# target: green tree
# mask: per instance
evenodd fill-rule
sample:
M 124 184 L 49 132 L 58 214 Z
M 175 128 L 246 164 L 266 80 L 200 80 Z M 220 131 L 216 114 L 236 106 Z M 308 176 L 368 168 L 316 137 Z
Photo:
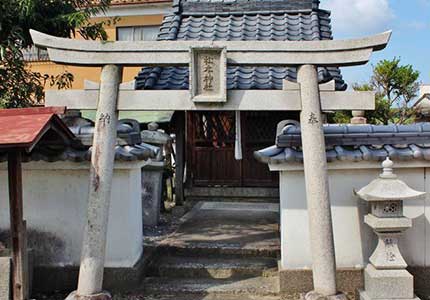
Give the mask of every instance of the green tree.
M 417 95 L 419 90 L 419 84 L 418 80 L 420 73 L 413 69 L 412 65 L 401 65 L 399 57 L 391 60 L 381 60 L 373 69 L 373 74 L 369 83 L 363 84 L 355 84 L 352 88 L 356 91 L 376 91 L 376 97 L 375 110 L 371 111 L 366 111 L 365 116 L 370 124 L 405 124 L 415 122 L 416 112 L 412 105 L 414 99 Z M 329 121 L 335 123 L 349 123 L 351 116 L 351 112 L 345 111 L 340 111 L 329 116 Z
M 379 102 L 380 115 L 373 114 L 373 117 L 384 124 L 390 123 L 399 124 L 411 123 L 415 120 L 416 112 L 412 106 L 414 98 L 418 95 L 419 87 L 418 79 L 420 74 L 419 71 L 414 70 L 411 65 L 401 65 L 399 57 L 391 60 L 382 60 L 375 66 L 371 82 L 380 99 Z
M 67 72 L 53 76 L 31 71 L 27 66 L 23 58 L 23 51 L 33 45 L 28 30 L 32 28 L 50 34 L 63 37 L 69 37 L 79 35 L 86 39 L 106 39 L 107 35 L 103 28 L 106 22 L 91 22 L 90 18 L 95 14 L 106 11 L 111 0 L 99 0 L 96 6 L 92 0 L 0 0 L 0 107 L 24 107 L 41 102 L 44 98 L 44 88 L 46 84 L 55 85 L 59 88 L 70 88 L 73 80 L 73 75 Z

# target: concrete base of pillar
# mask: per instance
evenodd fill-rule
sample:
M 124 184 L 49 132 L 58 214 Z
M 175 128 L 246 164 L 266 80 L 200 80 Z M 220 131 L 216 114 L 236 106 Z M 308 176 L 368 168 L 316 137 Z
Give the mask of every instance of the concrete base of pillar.
M 103 292 L 98 294 L 85 296 L 79 295 L 74 291 L 65 299 L 68 300 L 112 300 L 112 298 L 111 294 L 107 292 Z
M 123 293 L 139 287 L 144 274 L 149 267 L 150 263 L 157 259 L 160 254 L 156 251 L 155 247 L 146 246 L 141 258 L 139 260 L 133 267 L 121 267 L 117 268 L 107 267 L 104 270 L 103 288 L 113 293 Z M 39 266 L 35 268 L 34 281 L 34 291 L 37 293 L 48 294 L 54 291 L 58 291 L 66 293 L 76 288 L 78 280 L 79 267 L 75 266 L 60 267 L 60 266 Z
M 374 300 L 374 298 L 372 298 L 365 292 L 367 291 L 361 290 L 359 291 L 360 299 L 361 300 Z M 419 300 L 421 299 L 415 296 L 413 297 L 415 298 L 409 299 L 401 299 L 404 300 Z M 376 299 L 379 300 L 394 300 L 391 298 L 382 298 L 380 299 Z
M 348 298 L 345 294 L 341 293 L 335 294 L 337 295 L 328 296 L 324 296 L 315 291 L 311 291 L 301 297 L 302 299 L 303 300 L 347 300 Z
M 313 290 L 313 277 L 312 270 L 296 269 L 288 269 L 282 270 L 279 271 L 280 289 L 282 294 L 291 295 L 297 295 L 304 294 L 308 291 Z M 351 268 L 345 269 L 337 269 L 337 286 L 339 291 L 355 296 L 357 289 L 363 289 L 364 285 L 363 274 L 363 269 Z

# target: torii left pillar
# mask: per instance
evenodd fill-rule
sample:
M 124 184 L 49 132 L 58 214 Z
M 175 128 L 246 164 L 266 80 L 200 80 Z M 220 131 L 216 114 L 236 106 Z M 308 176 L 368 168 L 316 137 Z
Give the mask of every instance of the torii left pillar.
M 117 65 L 107 65 L 102 68 L 100 89 L 91 157 L 90 180 L 87 219 L 82 249 L 78 286 L 77 291 L 71 293 L 67 299 L 92 300 L 90 299 L 105 300 L 111 300 L 111 295 L 107 292 L 103 290 L 103 278 L 108 221 L 115 154 L 115 149 L 117 133 L 117 128 L 118 112 L 117 107 L 119 87 L 122 76 L 122 67 Z

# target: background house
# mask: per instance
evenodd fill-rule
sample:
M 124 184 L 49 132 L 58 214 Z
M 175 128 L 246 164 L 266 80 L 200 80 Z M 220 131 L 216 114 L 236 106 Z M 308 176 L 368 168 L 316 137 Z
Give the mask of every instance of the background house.
M 414 105 L 417 111 L 417 122 L 426 122 L 430 121 L 430 85 L 422 85 L 420 88 L 420 96 L 418 100 Z
M 106 31 L 108 35 L 108 39 L 113 41 L 118 40 L 155 40 L 158 33 L 159 27 L 162 23 L 163 17 L 171 11 L 172 0 L 112 0 L 111 5 L 106 14 L 107 15 L 94 16 L 94 21 L 101 21 L 111 19 L 117 17 L 117 21 L 113 24 L 106 26 Z M 88 67 L 66 66 L 58 65 L 50 62 L 46 51 L 41 49 L 33 48 L 25 54 L 25 59 L 29 62 L 29 66 L 35 71 L 45 74 L 55 75 L 62 73 L 67 70 L 74 75 L 73 89 L 84 89 L 84 80 L 98 81 L 100 77 L 100 68 Z M 140 69 L 137 67 L 126 67 L 123 73 L 123 82 L 132 81 Z M 48 90 L 51 87 L 47 86 Z

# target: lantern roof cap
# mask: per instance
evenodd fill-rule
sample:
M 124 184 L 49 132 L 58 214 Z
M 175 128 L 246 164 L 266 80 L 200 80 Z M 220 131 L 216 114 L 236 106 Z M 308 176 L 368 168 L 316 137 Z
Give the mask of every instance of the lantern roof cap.
M 409 187 L 406 183 L 399 179 L 395 173 L 394 175 L 393 169 L 394 163 L 387 157 L 385 161 L 382 164 L 383 171 L 378 178 L 374 180 L 369 184 L 361 189 L 356 193 L 360 198 L 366 201 L 386 201 L 405 200 L 409 200 L 418 199 L 424 196 L 427 193 L 423 192 L 417 191 Z

